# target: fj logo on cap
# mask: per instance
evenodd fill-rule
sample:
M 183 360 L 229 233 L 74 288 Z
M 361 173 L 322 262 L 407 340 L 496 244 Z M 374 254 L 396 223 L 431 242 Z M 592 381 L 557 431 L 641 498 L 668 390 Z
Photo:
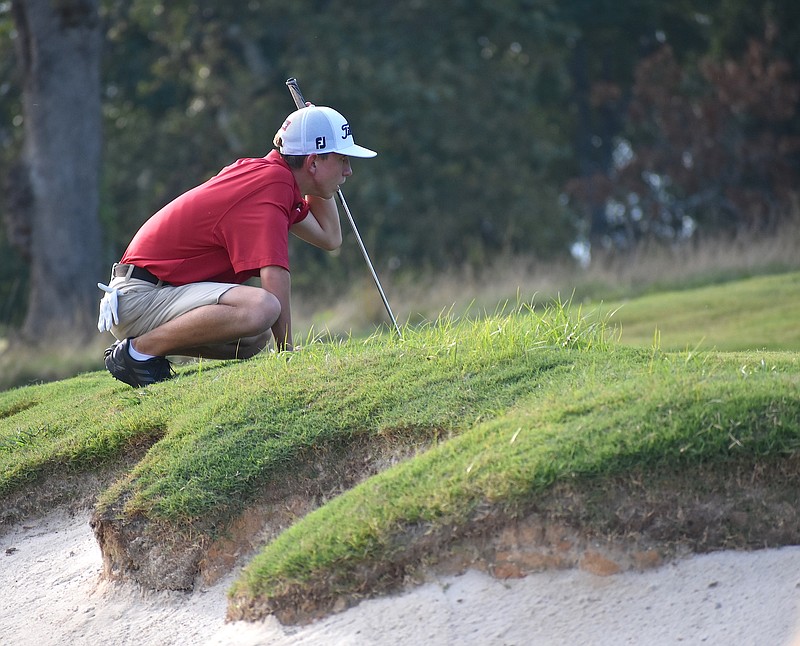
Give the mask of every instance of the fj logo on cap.
M 346 123 L 341 126 L 341 128 L 344 133 L 342 137 L 342 139 L 346 139 L 351 136 L 351 131 L 350 127 L 348 123 Z
M 317 150 L 321 150 L 326 148 L 326 138 L 323 136 L 316 138 L 316 148 Z

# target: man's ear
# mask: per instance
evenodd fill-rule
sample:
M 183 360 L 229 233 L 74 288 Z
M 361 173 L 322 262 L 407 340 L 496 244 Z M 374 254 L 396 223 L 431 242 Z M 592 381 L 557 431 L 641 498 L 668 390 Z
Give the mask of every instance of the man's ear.
M 306 157 L 305 164 L 306 170 L 311 173 L 314 173 L 316 169 L 316 163 L 318 155 L 316 154 L 310 154 Z

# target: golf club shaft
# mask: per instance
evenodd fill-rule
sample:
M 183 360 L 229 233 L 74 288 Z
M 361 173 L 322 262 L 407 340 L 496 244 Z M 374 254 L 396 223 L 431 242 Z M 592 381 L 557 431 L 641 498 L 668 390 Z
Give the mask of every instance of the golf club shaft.
M 391 320 L 398 335 L 402 338 L 402 332 L 391 309 L 390 305 L 381 284 L 359 232 L 343 194 L 340 188 L 337 193 L 339 200 L 342 205 L 354 234 L 363 257 L 370 271 L 371 275 L 380 295 L 386 310 Z M 306 102 L 300 90 L 296 78 L 290 78 L 285 82 L 288 88 L 298 109 L 306 107 Z

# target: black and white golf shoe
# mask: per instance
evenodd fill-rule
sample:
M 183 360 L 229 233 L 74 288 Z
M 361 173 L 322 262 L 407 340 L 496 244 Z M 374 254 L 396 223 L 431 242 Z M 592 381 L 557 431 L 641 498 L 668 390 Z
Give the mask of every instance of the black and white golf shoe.
M 174 376 L 170 362 L 164 357 L 156 357 L 143 361 L 134 360 L 130 355 L 128 350 L 131 339 L 116 342 L 104 351 L 104 359 L 106 367 L 113 377 L 133 387 L 140 387 L 170 379 Z

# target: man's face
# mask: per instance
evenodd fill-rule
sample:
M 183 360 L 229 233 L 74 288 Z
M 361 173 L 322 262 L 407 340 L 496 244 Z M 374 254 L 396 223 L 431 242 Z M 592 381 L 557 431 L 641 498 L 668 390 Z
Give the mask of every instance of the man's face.
M 335 153 L 331 153 L 324 156 L 317 156 L 313 161 L 314 172 L 315 194 L 321 197 L 330 198 L 336 193 L 338 189 L 352 173 L 349 157 Z

